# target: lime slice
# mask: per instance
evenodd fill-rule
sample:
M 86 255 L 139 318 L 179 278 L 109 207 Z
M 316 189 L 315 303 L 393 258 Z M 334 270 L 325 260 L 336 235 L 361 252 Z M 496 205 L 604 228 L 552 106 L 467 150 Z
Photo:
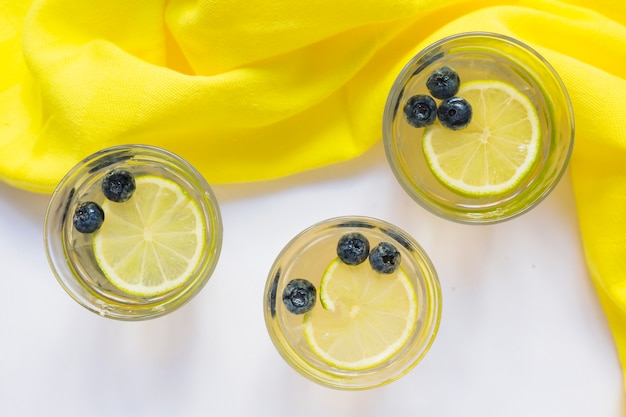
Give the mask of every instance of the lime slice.
M 94 255 L 101 270 L 113 285 L 126 293 L 143 296 L 153 296 L 165 293 L 181 286 L 193 275 L 202 257 L 205 245 L 205 223 L 199 206 L 178 184 L 170 180 L 154 176 L 137 176 L 136 181 L 136 191 L 128 201 L 121 203 L 105 200 L 101 207 L 105 213 L 105 219 L 101 228 L 95 233 L 93 244 Z
M 417 303 L 415 290 L 409 278 L 401 267 L 391 274 L 380 274 L 374 271 L 367 262 L 354 266 L 346 265 L 337 258 L 328 265 L 320 284 L 320 300 L 323 308 L 315 308 L 305 316 L 305 336 L 311 350 L 323 361 L 337 368 L 348 370 L 360 370 L 374 367 L 384 362 L 402 349 L 412 335 L 417 323 Z
M 425 129 L 423 139 L 423 150 L 428 164 L 432 172 L 439 181 L 456 192 L 470 196 L 492 196 L 506 193 L 518 186 L 530 171 L 538 158 L 541 139 L 537 111 L 526 95 L 509 85 L 498 81 L 474 81 L 463 84 L 457 95 L 467 100 L 472 107 L 473 115 L 470 124 L 462 130 L 449 130 L 437 122 Z

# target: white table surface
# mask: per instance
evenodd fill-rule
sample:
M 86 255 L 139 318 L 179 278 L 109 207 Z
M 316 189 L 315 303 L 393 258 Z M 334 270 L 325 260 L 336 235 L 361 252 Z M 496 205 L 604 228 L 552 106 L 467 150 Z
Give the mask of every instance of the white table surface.
M 225 233 L 219 264 L 205 289 L 186 306 L 167 316 L 154 320 L 128 323 L 101 318 L 76 304 L 56 282 L 44 256 L 42 228 L 48 197 L 0 185 L 0 400 L 0 416 L 316 416 L 353 416 L 514 417 L 518 416 L 623 417 L 625 405 L 621 371 L 614 344 L 584 262 L 569 172 L 548 199 L 523 217 L 493 226 L 467 226 L 445 221 L 421 209 L 403 192 L 387 166 L 380 143 L 363 156 L 352 161 L 265 183 L 213 186 L 221 207 Z M 427 357 L 405 377 L 387 386 L 368 391 L 346 392 L 324 388 L 300 376 L 281 359 L 266 333 L 262 312 L 264 280 L 277 253 L 298 232 L 322 219 L 353 214 L 372 216 L 394 223 L 413 235 L 429 254 L 440 276 L 444 310 L 438 336 Z

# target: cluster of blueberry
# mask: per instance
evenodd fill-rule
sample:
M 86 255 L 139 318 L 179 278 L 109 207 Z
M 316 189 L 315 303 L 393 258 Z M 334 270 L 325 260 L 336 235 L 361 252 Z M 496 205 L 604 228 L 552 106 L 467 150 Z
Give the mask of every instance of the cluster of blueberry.
M 391 274 L 399 267 L 401 259 L 401 254 L 393 245 L 387 242 L 381 242 L 374 248 L 370 252 L 370 244 L 367 238 L 358 232 L 343 235 L 338 242 L 337 249 L 337 254 L 340 260 L 344 263 L 352 266 L 361 264 L 368 258 L 373 271 L 383 274 Z M 283 301 L 288 311 L 294 314 L 303 314 L 311 310 L 315 305 L 317 293 L 315 286 L 308 280 L 298 278 L 290 281 L 285 287 L 283 294 Z
M 118 170 L 109 171 L 105 176 L 102 183 L 102 192 L 107 199 L 116 202 L 123 202 L 130 199 L 136 188 L 133 174 L 125 170 Z M 81 233 L 93 233 L 101 227 L 104 221 L 104 211 L 98 204 L 92 201 L 88 201 L 80 204 L 76 209 L 73 216 L 73 223 L 76 230 Z
M 433 71 L 427 80 L 426 85 L 429 91 L 432 96 L 419 94 L 413 96 L 408 99 L 404 107 L 404 114 L 407 121 L 411 126 L 418 128 L 425 127 L 433 123 L 437 117 L 442 125 L 447 128 L 454 130 L 462 129 L 468 125 L 471 120 L 472 114 L 472 107 L 465 99 L 456 96 L 460 86 L 460 79 L 458 74 L 448 66 L 444 66 Z M 433 97 L 438 99 L 443 100 L 438 107 Z
M 360 264 L 369 258 L 370 266 L 377 272 L 385 274 L 391 274 L 396 270 L 400 263 L 400 253 L 392 244 L 385 242 L 380 242 L 371 252 L 369 241 L 361 233 L 350 233 L 341 237 L 337 246 L 337 254 L 340 260 L 346 264 L 351 265 L 356 265 Z

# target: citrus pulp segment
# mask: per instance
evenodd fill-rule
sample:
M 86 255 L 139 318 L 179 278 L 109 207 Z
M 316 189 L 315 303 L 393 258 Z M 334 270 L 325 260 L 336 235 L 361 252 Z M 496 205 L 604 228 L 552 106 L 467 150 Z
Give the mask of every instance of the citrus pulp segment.
M 417 299 L 414 286 L 404 270 L 400 267 L 393 274 L 381 274 L 374 271 L 367 262 L 352 267 L 335 258 L 327 267 L 319 287 L 320 299 L 323 308 L 315 308 L 305 316 L 305 336 L 311 350 L 323 361 L 338 368 L 346 370 L 360 370 L 375 367 L 393 356 L 403 348 L 415 330 L 417 319 Z
M 541 143 L 540 124 L 536 109 L 527 96 L 510 85 L 497 81 L 473 81 L 463 84 L 457 95 L 471 103 L 473 114 L 472 119 L 468 126 L 461 130 L 449 130 L 437 122 L 425 129 L 423 139 L 423 150 L 427 163 L 435 177 L 449 188 L 464 195 L 475 196 L 490 196 L 503 194 L 510 191 L 520 184 L 535 164 L 540 152 Z
M 143 296 L 153 296 L 165 293 L 181 286 L 194 274 L 203 255 L 205 244 L 205 222 L 200 207 L 181 186 L 169 179 L 148 175 L 136 177 L 136 191 L 128 201 L 121 203 L 105 200 L 102 205 L 105 215 L 105 221 L 94 237 L 93 248 L 96 260 L 103 273 L 113 285 L 126 293 Z

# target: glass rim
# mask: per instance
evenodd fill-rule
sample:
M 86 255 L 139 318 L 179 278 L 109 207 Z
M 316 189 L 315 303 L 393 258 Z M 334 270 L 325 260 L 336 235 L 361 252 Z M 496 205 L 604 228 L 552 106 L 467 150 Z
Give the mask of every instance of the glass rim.
M 288 241 L 276 257 L 267 275 L 263 295 L 263 311 L 266 328 L 272 342 L 281 357 L 293 368 L 306 378 L 327 387 L 342 390 L 366 390 L 386 385 L 402 377 L 423 360 L 435 341 L 440 325 L 442 310 L 442 295 L 441 286 L 437 272 L 428 254 L 415 238 L 399 226 L 378 218 L 359 215 L 346 215 L 328 218 L 317 222 L 303 229 Z M 421 272 L 415 279 L 423 285 L 428 302 L 425 308 L 424 326 L 420 343 L 410 342 L 406 344 L 416 343 L 411 360 L 405 361 L 403 367 L 395 370 L 396 374 L 368 384 L 358 378 L 371 377 L 373 370 L 353 371 L 350 377 L 320 370 L 300 357 L 299 353 L 291 344 L 277 320 L 275 311 L 271 311 L 270 301 L 273 292 L 277 303 L 276 293 L 278 282 L 277 274 L 281 272 L 281 267 L 294 261 L 295 254 L 283 259 L 293 249 L 303 249 L 301 243 L 319 233 L 336 227 L 357 228 L 363 227 L 387 235 L 390 239 L 397 240 L 409 253 L 416 263 L 415 268 Z M 408 249 L 402 241 L 411 246 Z
M 566 172 L 573 152 L 575 135 L 575 121 L 572 103 L 566 87 L 555 68 L 535 49 L 522 41 L 500 33 L 485 31 L 468 31 L 447 36 L 431 43 L 416 53 L 403 67 L 394 81 L 386 100 L 383 115 L 383 130 L 382 135 L 386 158 L 394 175 L 407 194 L 424 209 L 444 219 L 464 224 L 482 225 L 500 223 L 521 216 L 541 203 L 556 187 Z M 430 63 L 435 62 L 444 55 L 438 56 L 437 51 L 444 51 L 451 45 L 466 40 L 476 40 L 476 45 L 465 45 L 469 48 L 495 50 L 479 44 L 480 41 L 495 41 L 510 45 L 524 52 L 539 64 L 555 85 L 560 95 L 559 99 L 565 106 L 564 112 L 567 116 L 567 123 L 569 130 L 567 149 L 559 159 L 558 170 L 551 178 L 550 184 L 533 197 L 530 203 L 502 216 L 493 215 L 487 216 L 485 214 L 496 213 L 496 209 L 489 207 L 459 212 L 458 208 L 441 202 L 421 190 L 408 179 L 399 161 L 401 152 L 397 150 L 396 139 L 392 132 L 393 122 L 399 103 L 398 99 L 404 90 L 404 86 L 412 76 L 424 70 Z M 436 59 L 418 66 L 421 60 L 433 54 Z M 514 61 L 509 56 L 505 58 Z M 551 143 L 555 139 L 550 137 Z
M 113 146 L 99 150 L 77 162 L 63 177 L 56 186 L 49 199 L 44 218 L 44 248 L 49 265 L 57 281 L 66 293 L 80 305 L 90 311 L 106 318 L 128 321 L 152 319 L 173 312 L 191 300 L 207 284 L 215 269 L 221 252 L 223 228 L 219 205 L 213 190 L 200 173 L 186 160 L 173 152 L 156 146 L 141 144 L 125 144 Z M 197 189 L 202 201 L 197 202 L 207 223 L 207 239 L 204 257 L 191 279 L 178 289 L 172 299 L 164 297 L 158 302 L 147 302 L 125 309 L 123 303 L 104 298 L 83 281 L 82 273 L 68 254 L 71 249 L 66 242 L 64 230 L 70 204 L 75 188 L 84 182 L 81 178 L 123 161 L 132 159 L 135 155 L 152 157 L 157 161 L 168 161 L 180 175 L 186 177 L 189 186 Z M 114 157 L 109 163 L 96 163 L 108 157 Z M 128 154 L 122 158 L 114 158 L 118 155 Z

